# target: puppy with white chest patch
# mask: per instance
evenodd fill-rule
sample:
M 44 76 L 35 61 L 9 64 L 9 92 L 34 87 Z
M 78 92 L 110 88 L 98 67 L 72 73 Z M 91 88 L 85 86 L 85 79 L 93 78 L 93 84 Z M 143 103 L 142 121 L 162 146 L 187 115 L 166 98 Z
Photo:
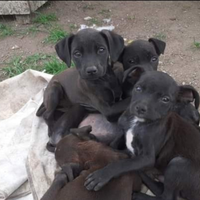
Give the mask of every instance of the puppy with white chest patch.
M 164 176 L 164 183 L 158 183 L 145 176 L 141 175 L 143 181 L 152 191 L 157 196 L 153 197 L 140 193 L 132 195 L 134 200 L 176 200 L 178 196 L 191 200 L 199 200 L 200 194 L 200 144 L 199 146 L 200 137 L 199 130 L 190 123 L 182 118 L 173 111 L 177 101 L 185 101 L 188 97 L 188 89 L 182 86 L 178 86 L 176 82 L 166 73 L 155 71 L 140 73 L 140 78 L 134 87 L 132 93 L 132 97 L 130 105 L 120 118 L 119 122 L 124 128 L 126 135 L 126 144 L 133 157 L 111 163 L 105 167 L 90 174 L 86 179 L 85 185 L 88 190 L 93 190 L 98 191 L 111 180 L 124 174 L 131 171 L 138 171 L 142 172 L 154 168 L 158 169 Z

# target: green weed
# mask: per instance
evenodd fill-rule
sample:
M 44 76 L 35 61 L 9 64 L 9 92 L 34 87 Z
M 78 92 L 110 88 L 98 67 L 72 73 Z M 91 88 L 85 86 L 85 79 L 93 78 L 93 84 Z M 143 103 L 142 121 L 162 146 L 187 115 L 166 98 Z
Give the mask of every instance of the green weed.
M 194 38 L 193 46 L 198 49 L 200 49 L 200 42 L 195 41 L 195 40 Z
M 38 53 L 39 54 L 35 54 L 25 57 L 25 58 L 21 56 L 16 56 L 14 57 L 6 63 L 2 64 L 5 66 L 2 69 L 3 73 L 9 78 L 20 74 L 27 70 L 27 69 L 31 69 L 40 71 L 44 71 L 47 73 L 51 74 L 55 74 L 59 73 L 67 68 L 66 64 L 59 59 L 54 55 L 50 55 Z M 72 67 L 74 67 L 74 65 L 72 62 Z
M 33 22 L 36 23 L 46 25 L 48 25 L 52 22 L 54 22 L 58 20 L 55 14 L 53 13 L 48 14 L 44 14 L 36 12 L 37 16 L 33 19 Z
M 4 37 L 9 36 L 14 34 L 14 32 L 11 27 L 5 25 L 0 23 L 0 37 Z
M 49 32 L 49 34 L 47 38 L 45 38 L 44 43 L 50 43 L 54 44 L 58 42 L 60 40 L 67 36 L 68 34 L 66 31 L 59 27 L 56 27 L 52 28 Z

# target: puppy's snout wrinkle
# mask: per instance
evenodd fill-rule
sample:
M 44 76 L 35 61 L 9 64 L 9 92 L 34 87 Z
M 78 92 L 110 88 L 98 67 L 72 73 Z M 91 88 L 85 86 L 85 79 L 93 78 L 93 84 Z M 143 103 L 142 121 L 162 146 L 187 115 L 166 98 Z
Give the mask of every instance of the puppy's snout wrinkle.
M 96 66 L 90 66 L 92 67 L 87 67 L 86 72 L 88 75 L 93 75 L 97 74 L 98 71 Z

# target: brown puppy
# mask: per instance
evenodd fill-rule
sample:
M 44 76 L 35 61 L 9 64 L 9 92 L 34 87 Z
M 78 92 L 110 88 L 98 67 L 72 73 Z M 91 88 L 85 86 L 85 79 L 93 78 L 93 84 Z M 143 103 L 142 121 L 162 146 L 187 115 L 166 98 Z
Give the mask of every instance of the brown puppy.
M 132 196 L 132 191 L 140 191 L 141 187 L 141 180 L 137 174 L 133 172 L 127 174 L 116 179 L 112 181 L 107 185 L 99 192 L 88 191 L 84 186 L 84 181 L 88 174 L 100 168 L 106 166 L 108 163 L 129 157 L 126 154 L 115 151 L 109 147 L 90 138 L 95 138 L 88 132 L 92 131 L 90 126 L 78 129 L 71 129 L 75 134 L 71 134 L 66 136 L 58 143 L 55 154 L 56 159 L 58 163 L 61 167 L 64 172 L 57 175 L 52 185 L 42 199 L 43 200 L 86 200 L 131 200 Z M 66 184 L 67 180 L 71 181 Z

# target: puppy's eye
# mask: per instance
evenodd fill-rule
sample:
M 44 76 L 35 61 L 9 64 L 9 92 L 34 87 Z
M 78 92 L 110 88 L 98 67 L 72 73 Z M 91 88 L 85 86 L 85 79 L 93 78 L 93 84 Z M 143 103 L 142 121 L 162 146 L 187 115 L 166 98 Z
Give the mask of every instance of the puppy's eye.
M 104 47 L 100 47 L 98 50 L 98 54 L 100 54 L 104 52 L 105 50 L 105 48 Z
M 135 60 L 131 59 L 128 61 L 130 64 L 134 64 L 135 62 Z
M 142 92 L 142 88 L 140 86 L 136 86 L 135 89 L 136 92 Z
M 163 97 L 162 98 L 162 102 L 167 103 L 170 101 L 170 98 L 167 96 Z
M 83 56 L 82 55 L 80 51 L 74 51 L 73 55 L 78 58 L 79 57 Z
M 159 59 L 157 57 L 153 56 L 151 59 L 152 62 L 155 62 Z

